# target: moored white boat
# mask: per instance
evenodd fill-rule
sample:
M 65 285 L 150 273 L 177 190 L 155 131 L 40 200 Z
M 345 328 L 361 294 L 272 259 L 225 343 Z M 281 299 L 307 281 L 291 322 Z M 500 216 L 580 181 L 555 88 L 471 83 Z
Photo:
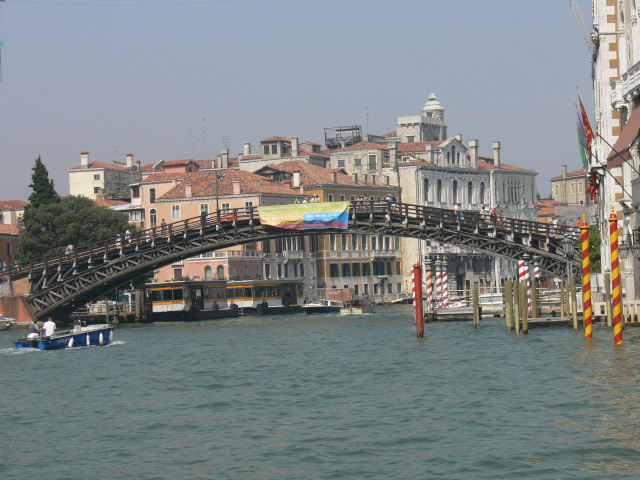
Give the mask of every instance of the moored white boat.
M 12 326 L 17 324 L 17 319 L 13 318 L 4 317 L 4 315 L 0 314 L 0 331 L 2 330 L 6 330 Z
M 111 325 L 93 325 L 82 327 L 78 321 L 72 330 L 63 331 L 57 332 L 50 336 L 34 335 L 21 338 L 15 341 L 16 348 L 36 348 L 42 350 L 47 350 L 96 345 L 106 345 L 113 342 L 113 331 L 114 327 Z

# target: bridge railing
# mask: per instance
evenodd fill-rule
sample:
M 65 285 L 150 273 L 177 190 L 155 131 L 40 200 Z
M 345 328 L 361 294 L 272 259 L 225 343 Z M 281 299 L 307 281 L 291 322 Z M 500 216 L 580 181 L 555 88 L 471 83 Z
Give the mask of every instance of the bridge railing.
M 162 242 L 169 242 L 180 237 L 185 238 L 199 234 L 212 227 L 224 229 L 235 226 L 240 222 L 259 223 L 258 206 L 241 208 L 225 209 L 179 221 L 138 231 L 128 236 L 122 235 L 118 238 L 77 247 L 69 251 L 63 251 L 21 264 L 6 265 L 0 274 L 0 278 L 9 279 L 40 276 L 54 272 L 68 272 L 80 265 L 91 265 L 98 259 L 106 260 L 118 257 L 135 250 L 155 247 Z M 402 203 L 393 204 L 386 200 L 376 201 L 372 200 L 366 201 L 355 200 L 350 203 L 350 214 L 375 216 L 382 215 L 393 221 L 403 221 L 411 219 L 419 219 L 427 225 L 476 233 L 491 231 L 545 236 L 546 239 L 560 238 L 567 233 L 577 236 L 579 230 L 533 221 L 488 215 L 481 212 L 465 211 Z

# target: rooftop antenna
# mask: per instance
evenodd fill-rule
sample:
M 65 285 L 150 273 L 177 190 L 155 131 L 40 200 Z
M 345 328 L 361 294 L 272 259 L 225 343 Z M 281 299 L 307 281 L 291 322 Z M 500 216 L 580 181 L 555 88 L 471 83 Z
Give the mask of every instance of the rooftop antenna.
M 6 0 L 0 0 L 0 83 L 2 83 L 2 76 L 1 55 L 1 49 L 4 43 L 3 42 L 3 11 L 2 4 Z
M 191 157 L 194 158 L 194 133 L 195 127 L 191 126 L 188 127 L 188 128 L 190 132 L 191 141 L 192 153 Z
M 203 132 L 202 130 L 203 142 L 203 159 L 206 159 L 206 133 L 205 124 L 205 118 L 202 118 L 202 126 Z
M 366 108 L 366 125 L 367 130 L 366 132 L 368 136 L 370 133 L 369 116 L 368 105 Z

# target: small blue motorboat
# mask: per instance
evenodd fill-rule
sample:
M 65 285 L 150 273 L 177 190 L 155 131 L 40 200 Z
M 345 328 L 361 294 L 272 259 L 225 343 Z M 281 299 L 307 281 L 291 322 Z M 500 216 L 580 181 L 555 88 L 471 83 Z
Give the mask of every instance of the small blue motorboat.
M 57 332 L 50 336 L 45 336 L 33 334 L 31 336 L 20 338 L 14 342 L 17 348 L 36 348 L 42 350 L 47 350 L 96 345 L 100 346 L 109 344 L 113 342 L 113 326 L 108 324 L 98 325 L 83 326 L 76 320 L 75 327 L 71 330 Z

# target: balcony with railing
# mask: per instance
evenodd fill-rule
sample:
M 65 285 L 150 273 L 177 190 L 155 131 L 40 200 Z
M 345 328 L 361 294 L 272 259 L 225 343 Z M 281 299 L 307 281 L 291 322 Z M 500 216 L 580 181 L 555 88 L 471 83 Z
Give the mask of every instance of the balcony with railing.
M 285 260 L 299 260 L 304 258 L 304 251 L 302 250 L 286 250 L 283 252 L 283 256 Z
M 633 100 L 633 97 L 637 97 L 636 91 L 640 86 L 640 62 L 638 62 L 621 75 L 620 79 L 614 81 L 611 85 L 612 102 L 618 108 L 624 104 Z
M 208 252 L 199 256 L 195 257 L 194 260 L 198 260 L 215 259 L 220 260 L 236 258 L 251 259 L 260 259 L 264 257 L 264 254 L 260 251 L 221 250 L 222 251 L 218 251 Z
M 373 258 L 383 258 L 387 259 L 392 258 L 399 256 L 399 252 L 396 250 L 390 250 L 383 249 L 379 250 L 371 250 L 370 253 L 370 257 Z

